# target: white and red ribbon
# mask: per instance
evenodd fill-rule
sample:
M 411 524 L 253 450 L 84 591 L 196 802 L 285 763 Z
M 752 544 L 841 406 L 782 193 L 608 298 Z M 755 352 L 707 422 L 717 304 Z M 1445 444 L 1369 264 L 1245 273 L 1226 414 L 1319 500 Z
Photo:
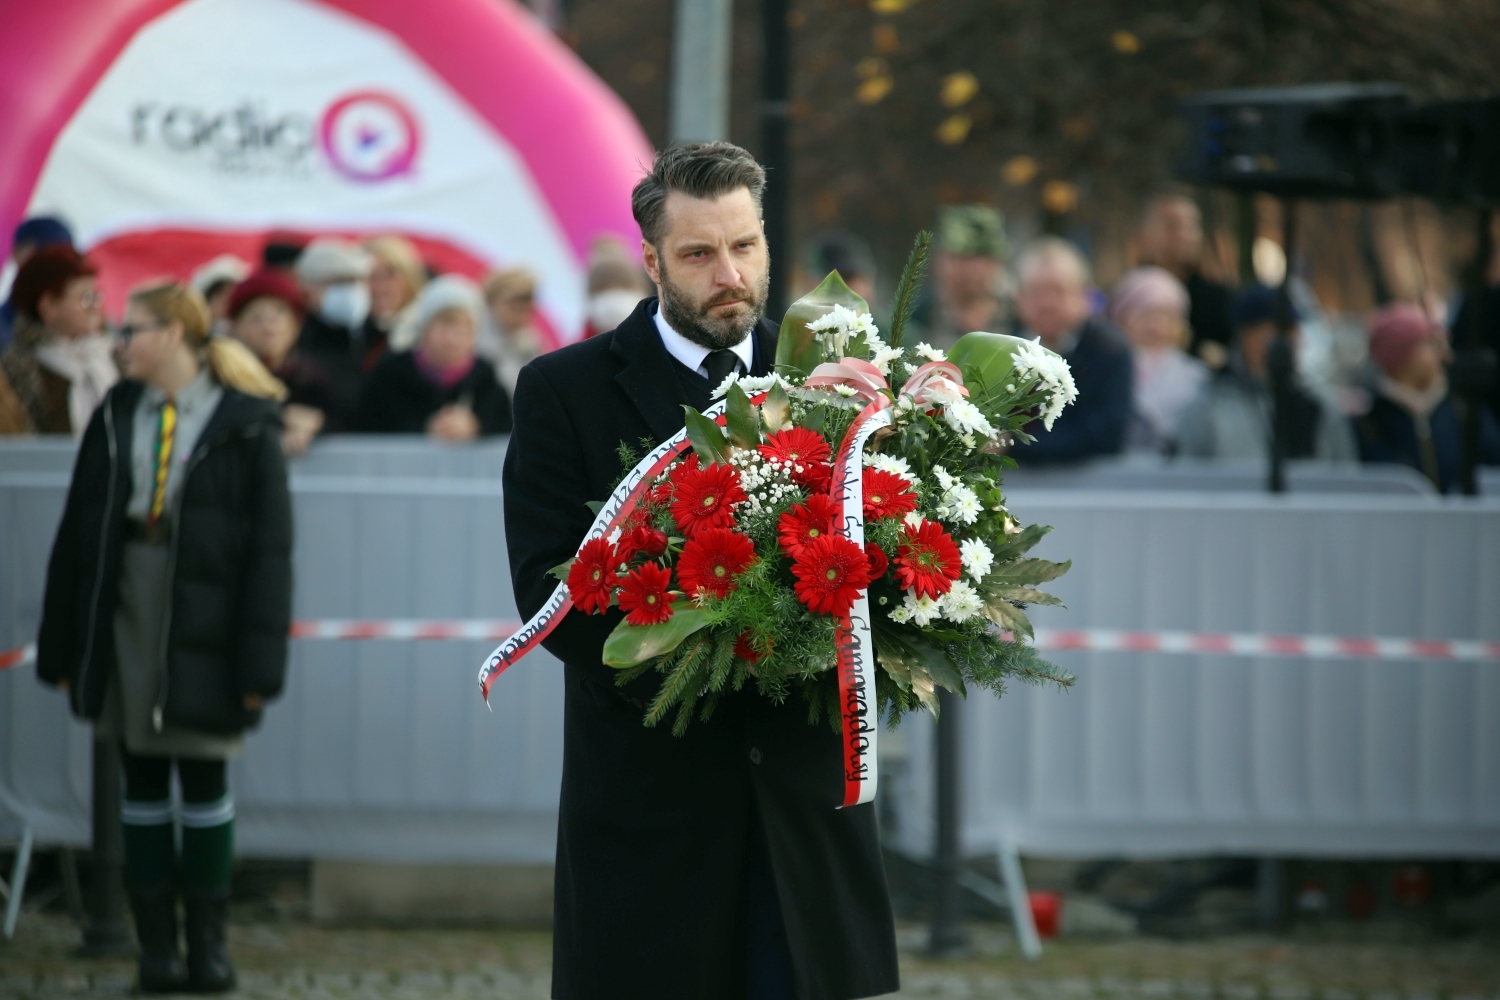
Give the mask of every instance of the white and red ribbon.
M 879 728 L 875 652 L 871 637 L 868 587 L 860 589 L 850 611 L 842 616 L 837 629 L 837 678 L 842 724 L 844 787 L 843 808 L 873 801 L 878 787 L 877 741 Z M 846 433 L 833 467 L 834 498 L 841 511 L 834 532 L 864 550 L 863 482 L 863 448 L 870 435 L 892 423 L 891 401 L 880 392 L 860 413 Z
M 690 447 L 686 427 L 647 455 L 622 480 L 602 507 L 580 543 L 580 547 L 593 539 L 606 537 L 626 522 L 649 491 L 655 479 L 679 456 Z M 501 674 L 538 646 L 562 620 L 573 604 L 566 583 L 562 581 L 536 614 L 492 652 L 479 673 L 478 682 L 486 703 L 492 686 Z M 722 422 L 727 403 L 722 400 L 705 410 L 704 415 Z

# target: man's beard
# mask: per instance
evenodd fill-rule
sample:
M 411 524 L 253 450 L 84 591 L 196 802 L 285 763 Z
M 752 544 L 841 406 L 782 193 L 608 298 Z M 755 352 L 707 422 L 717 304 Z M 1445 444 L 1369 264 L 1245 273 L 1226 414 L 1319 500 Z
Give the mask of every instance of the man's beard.
M 695 344 L 714 350 L 731 348 L 741 343 L 752 331 L 762 316 L 769 295 L 769 266 L 753 288 L 730 289 L 716 294 L 702 304 L 693 302 L 685 290 L 673 284 L 664 265 L 659 270 L 661 285 L 661 309 L 671 328 Z M 742 299 L 748 312 L 722 317 L 712 316 L 710 310 L 717 305 Z

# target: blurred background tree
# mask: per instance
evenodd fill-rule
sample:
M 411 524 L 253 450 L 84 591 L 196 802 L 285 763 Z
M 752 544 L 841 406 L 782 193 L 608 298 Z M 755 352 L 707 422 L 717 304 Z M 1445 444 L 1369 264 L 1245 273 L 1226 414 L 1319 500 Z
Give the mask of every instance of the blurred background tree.
M 1178 98 L 1202 90 L 1333 81 L 1393 81 L 1407 85 L 1418 100 L 1500 92 L 1500 4 L 1486 0 L 794 0 L 789 17 L 793 42 L 793 246 L 821 230 L 849 230 L 867 239 L 876 254 L 886 298 L 916 229 L 932 226 L 938 205 L 973 201 L 1002 209 L 1015 243 L 1046 229 L 1074 239 L 1090 253 L 1106 286 L 1131 263 L 1133 230 L 1146 196 L 1171 179 L 1173 163 L 1185 137 L 1174 106 Z M 1470 244 L 1468 216 L 1427 206 L 1322 204 L 1307 209 L 1303 265 L 1327 304 L 1355 311 L 1373 303 L 1366 239 L 1395 298 L 1415 298 L 1424 267 L 1433 293 L 1446 293 Z M 658 147 L 666 138 L 673 0 L 571 0 L 561 14 L 560 30 L 586 61 L 625 99 Z M 730 139 L 755 152 L 759 143 L 760 2 L 736 0 Z M 1201 192 L 1221 271 L 1233 277 L 1233 204 L 1227 196 Z M 1261 235 L 1279 238 L 1279 211 L 1268 199 L 1260 213 Z

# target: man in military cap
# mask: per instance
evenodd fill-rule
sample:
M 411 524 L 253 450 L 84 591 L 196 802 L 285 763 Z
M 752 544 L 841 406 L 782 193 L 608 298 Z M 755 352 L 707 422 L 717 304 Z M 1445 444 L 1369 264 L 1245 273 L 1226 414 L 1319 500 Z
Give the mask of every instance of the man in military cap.
M 984 205 L 944 206 L 940 211 L 932 269 L 932 279 L 913 319 L 913 333 L 933 345 L 947 349 L 963 334 L 976 330 L 1002 332 L 1009 326 L 1004 291 L 1005 282 L 1004 261 L 1007 244 L 1001 212 Z

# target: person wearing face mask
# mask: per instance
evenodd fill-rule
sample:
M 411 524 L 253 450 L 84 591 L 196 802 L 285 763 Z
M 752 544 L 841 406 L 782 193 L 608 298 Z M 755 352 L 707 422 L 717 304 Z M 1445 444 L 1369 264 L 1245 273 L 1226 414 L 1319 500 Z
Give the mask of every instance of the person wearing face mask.
M 387 352 L 386 334 L 365 324 L 371 308 L 370 278 L 375 262 L 370 252 L 355 244 L 338 238 L 321 238 L 311 241 L 298 257 L 294 271 L 307 307 L 297 344 L 298 351 L 325 367 L 340 406 L 352 412 L 364 379 Z
M 595 240 L 590 253 L 587 282 L 587 317 L 584 340 L 614 329 L 630 315 L 641 300 L 649 295 L 651 290 L 641 268 L 630 256 L 623 243 L 614 236 L 601 236 Z
M 15 338 L 0 356 L 0 434 L 71 434 L 81 436 L 95 408 L 119 378 L 108 338 L 102 334 L 102 313 L 95 269 L 69 246 L 51 246 L 33 253 L 18 272 L 11 294 L 16 316 Z
M 428 283 L 416 300 L 413 321 L 418 332 L 413 349 L 388 356 L 372 372 L 363 389 L 353 423 L 357 431 L 386 434 L 423 434 L 440 441 L 461 442 L 509 432 L 512 422 L 510 396 L 500 384 L 490 363 L 475 353 L 483 303 L 477 286 L 457 275 L 443 275 Z

